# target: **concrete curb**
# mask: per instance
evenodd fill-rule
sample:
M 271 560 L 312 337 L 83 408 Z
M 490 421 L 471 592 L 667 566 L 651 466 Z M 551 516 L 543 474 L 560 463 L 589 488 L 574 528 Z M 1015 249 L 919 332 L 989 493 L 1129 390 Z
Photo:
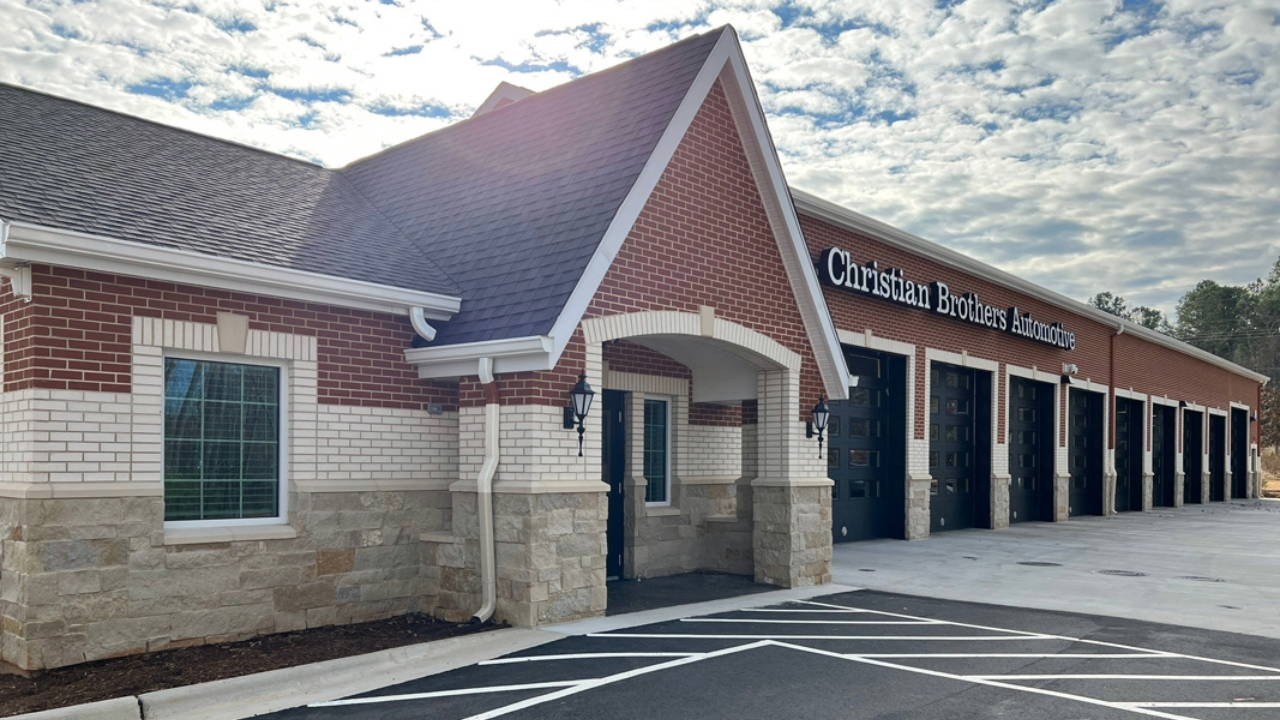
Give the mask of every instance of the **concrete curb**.
M 239 720 L 306 704 L 336 699 L 447 671 L 558 640 L 563 636 L 545 631 L 512 628 L 424 643 L 355 656 L 99 702 L 16 716 L 8 720 Z
M 140 720 L 140 709 L 137 697 L 130 696 L 91 703 L 13 716 L 7 720 Z

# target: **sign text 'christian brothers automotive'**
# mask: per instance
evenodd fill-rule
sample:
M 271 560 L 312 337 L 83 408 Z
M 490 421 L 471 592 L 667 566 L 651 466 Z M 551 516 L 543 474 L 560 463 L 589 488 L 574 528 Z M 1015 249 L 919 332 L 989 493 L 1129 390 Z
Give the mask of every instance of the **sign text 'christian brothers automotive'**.
M 1065 349 L 1075 350 L 1076 336 L 1065 329 L 1062 323 L 1047 323 L 1034 319 L 1029 312 L 1023 314 L 1016 306 L 1006 310 L 982 303 L 976 293 L 956 294 L 945 282 L 935 281 L 927 285 L 907 279 L 901 269 L 880 267 L 875 260 L 862 266 L 855 262 L 848 251 L 832 247 L 823 251 L 817 265 L 819 277 L 824 284 L 847 289 L 897 303 L 936 313 L 981 326 L 1008 332 L 1012 334 Z

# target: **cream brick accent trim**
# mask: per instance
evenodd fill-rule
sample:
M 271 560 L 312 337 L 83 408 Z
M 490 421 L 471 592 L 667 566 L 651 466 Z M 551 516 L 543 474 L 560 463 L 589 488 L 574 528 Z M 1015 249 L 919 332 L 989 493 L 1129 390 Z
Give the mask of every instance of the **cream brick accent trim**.
M 1175 408 L 1179 407 L 1179 401 L 1176 399 L 1172 399 L 1165 397 L 1160 397 L 1152 395 L 1150 398 L 1151 403 Z
M 1146 394 L 1134 391 L 1131 389 L 1127 390 L 1118 388 L 1113 391 L 1117 397 L 1127 398 L 1133 400 L 1148 401 L 1149 396 Z
M 1193 403 L 1188 401 L 1185 410 L 1200 412 L 1202 413 L 1206 411 L 1206 406 Z
M 913 344 L 892 340 L 874 335 L 870 329 L 864 332 L 856 332 L 844 330 L 837 331 L 841 343 L 889 353 L 914 357 L 918 347 Z
M 684 477 L 679 478 L 679 483 L 686 486 L 705 485 L 732 485 L 742 476 L 738 475 L 720 475 L 718 476 Z M 730 428 L 736 430 L 741 430 L 738 428 Z
M 587 345 L 596 345 L 610 340 L 657 335 L 679 335 L 719 341 L 749 352 L 745 353 L 724 348 L 756 366 L 798 371 L 802 365 L 800 356 L 769 337 L 740 325 L 717 317 L 714 324 L 714 336 L 708 339 L 703 332 L 703 315 L 670 311 L 648 311 L 608 316 L 584 320 L 581 325 Z M 769 361 L 762 364 L 761 359 Z
M 120 481 L 116 482 L 55 483 L 49 482 L 22 483 L 18 482 L 0 482 L 0 497 L 27 499 L 68 499 L 163 496 L 163 487 L 153 483 Z
M 1215 415 L 1223 417 L 1228 417 L 1229 414 L 1227 410 L 1222 409 L 1215 407 L 1211 408 L 1206 409 L 1207 414 L 1211 415 Z
M 604 387 L 607 389 L 677 397 L 687 397 L 689 390 L 689 382 L 683 379 L 623 372 L 608 370 L 605 374 Z
M 999 362 L 975 357 L 967 353 L 957 353 L 931 348 L 926 348 L 926 358 L 930 363 L 935 361 L 995 373 L 999 373 Z
M 1110 385 L 1095 382 L 1087 378 L 1081 379 L 1073 376 L 1071 384 L 1067 387 L 1098 393 L 1107 394 L 1110 390 Z
M 197 352 L 222 353 L 217 325 L 143 317 L 134 317 L 132 330 L 133 344 Z M 297 335 L 249 329 L 244 355 L 281 360 L 316 362 L 318 355 L 317 340 L 314 336 Z

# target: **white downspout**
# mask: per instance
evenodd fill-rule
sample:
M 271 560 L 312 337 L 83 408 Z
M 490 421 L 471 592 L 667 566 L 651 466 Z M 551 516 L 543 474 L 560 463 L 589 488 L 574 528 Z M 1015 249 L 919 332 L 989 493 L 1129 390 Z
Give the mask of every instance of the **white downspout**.
M 484 460 L 477 480 L 478 514 L 480 537 L 480 561 L 482 585 L 482 605 L 472 618 L 472 622 L 480 624 L 487 622 L 493 615 L 496 607 L 496 565 L 492 500 L 492 481 L 499 463 L 499 416 L 498 390 L 493 373 L 493 358 L 480 358 L 479 363 L 479 379 L 485 387 L 486 401 L 484 408 Z

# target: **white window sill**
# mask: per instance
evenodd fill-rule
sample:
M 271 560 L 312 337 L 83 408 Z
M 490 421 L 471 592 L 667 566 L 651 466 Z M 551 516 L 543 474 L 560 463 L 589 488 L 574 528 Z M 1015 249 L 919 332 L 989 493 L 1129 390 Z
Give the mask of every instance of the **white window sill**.
M 297 537 L 297 530 L 288 525 L 252 525 L 248 526 L 164 528 L 164 545 L 181 545 L 285 539 L 293 539 Z
M 682 514 L 680 507 L 664 506 L 646 506 L 646 515 L 650 517 L 675 516 Z

